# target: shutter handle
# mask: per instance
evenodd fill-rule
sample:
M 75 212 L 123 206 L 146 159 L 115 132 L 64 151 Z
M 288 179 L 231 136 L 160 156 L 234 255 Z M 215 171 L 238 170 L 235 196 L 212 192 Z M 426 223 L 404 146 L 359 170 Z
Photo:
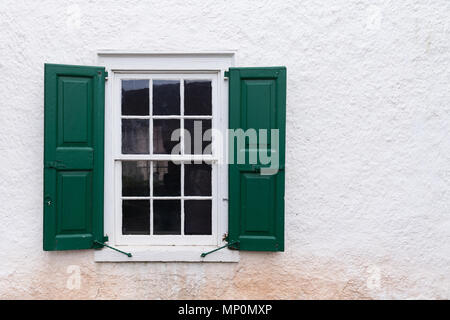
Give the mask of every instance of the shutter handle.
M 45 162 L 44 166 L 45 168 L 54 169 L 62 169 L 66 168 L 66 165 L 59 160 L 54 160 L 56 161 L 49 161 Z
M 44 199 L 44 201 L 47 206 L 51 206 L 52 204 L 52 200 L 50 196 L 46 196 Z
M 257 173 L 260 173 L 261 171 L 261 166 L 259 165 L 252 165 L 252 170 Z

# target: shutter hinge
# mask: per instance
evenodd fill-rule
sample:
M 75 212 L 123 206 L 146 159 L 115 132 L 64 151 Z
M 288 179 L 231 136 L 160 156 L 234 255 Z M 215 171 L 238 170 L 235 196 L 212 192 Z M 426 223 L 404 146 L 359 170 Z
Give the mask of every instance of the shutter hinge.
M 224 73 L 224 77 L 229 77 L 229 71 L 225 71 Z
M 106 247 L 121 253 L 127 255 L 128 257 L 132 257 L 132 254 L 130 253 L 125 252 L 118 249 L 110 246 L 102 242 L 95 240 L 94 239 L 94 243 L 100 245 L 102 247 Z M 105 239 L 109 238 L 107 236 L 103 238 L 103 239 L 107 238 Z
M 106 82 L 109 78 L 108 79 L 109 75 L 107 71 L 105 71 L 105 72 L 105 80 Z
M 201 257 L 205 257 L 207 255 L 222 249 L 228 247 L 229 247 L 235 244 L 239 244 L 239 241 L 235 240 L 225 245 L 215 249 L 208 252 L 203 253 L 202 252 Z

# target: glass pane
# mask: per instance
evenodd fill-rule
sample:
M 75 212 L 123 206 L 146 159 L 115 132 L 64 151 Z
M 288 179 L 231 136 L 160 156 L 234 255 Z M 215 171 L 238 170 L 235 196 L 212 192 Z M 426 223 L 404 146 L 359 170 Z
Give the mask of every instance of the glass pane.
M 186 196 L 211 196 L 211 165 L 205 164 L 185 164 L 185 179 L 184 183 L 185 193 Z
M 153 164 L 153 196 L 181 196 L 181 175 L 180 171 L 181 166 L 173 163 L 172 161 L 154 161 Z
M 150 196 L 149 189 L 150 167 L 150 161 L 123 161 L 122 164 L 122 196 Z
M 153 80 L 153 115 L 180 115 L 180 82 L 177 80 Z
M 150 200 L 123 200 L 122 205 L 122 234 L 139 235 L 146 235 L 150 234 Z
M 122 119 L 122 154 L 149 154 L 149 121 L 145 119 Z
M 212 232 L 212 224 L 211 220 L 212 212 L 212 200 L 187 200 L 184 202 L 185 220 L 185 225 L 184 227 L 186 235 L 210 235 Z
M 211 120 L 187 119 L 184 122 L 185 130 L 187 131 L 185 134 L 185 143 L 184 141 L 185 149 L 185 154 L 211 154 L 211 133 L 209 130 L 209 134 L 205 135 L 205 132 L 211 128 Z M 186 133 L 189 132 L 189 135 Z
M 122 80 L 122 115 L 149 115 L 149 80 Z
M 179 144 L 179 139 L 176 141 L 171 141 L 171 137 L 174 130 L 180 129 L 180 120 L 169 119 L 157 119 L 159 120 L 154 120 L 153 125 L 153 152 L 156 154 L 172 154 L 173 147 Z M 175 154 L 180 154 L 179 149 Z
M 186 80 L 184 83 L 184 88 L 185 100 L 184 105 L 185 111 L 185 115 L 212 115 L 212 95 L 211 82 L 206 80 Z
M 181 200 L 154 200 L 153 203 L 154 229 L 154 235 L 181 234 Z

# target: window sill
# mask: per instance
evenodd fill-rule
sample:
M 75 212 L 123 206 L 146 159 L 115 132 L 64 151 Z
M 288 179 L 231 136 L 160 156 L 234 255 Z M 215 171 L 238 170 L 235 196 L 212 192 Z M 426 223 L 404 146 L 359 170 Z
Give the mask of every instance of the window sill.
M 117 246 L 116 248 L 132 254 L 132 257 L 128 257 L 123 254 L 107 248 L 95 251 L 95 262 L 239 262 L 239 251 L 225 248 L 216 252 L 210 254 L 203 258 L 201 257 L 201 253 L 218 248 L 214 246 L 176 246 L 151 246 L 153 247 L 145 246 L 140 247 L 126 246 Z

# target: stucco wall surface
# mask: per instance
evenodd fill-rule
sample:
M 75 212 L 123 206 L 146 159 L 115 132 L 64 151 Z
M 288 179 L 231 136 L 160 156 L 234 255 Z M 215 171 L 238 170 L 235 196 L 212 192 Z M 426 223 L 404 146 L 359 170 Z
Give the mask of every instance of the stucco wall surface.
M 450 1 L 320 0 L 195 1 L 185 0 L 155 1 L 130 0 L 114 1 L 49 1 L 1 0 L 0 8 L 0 298 L 100 298 L 164 299 L 171 298 L 368 298 L 450 298 Z M 191 51 L 236 49 L 238 66 L 286 65 L 288 70 L 287 115 L 286 211 L 286 251 L 282 253 L 262 253 L 242 252 L 240 263 L 94 263 L 93 252 L 42 252 L 43 123 L 43 70 L 44 62 L 95 65 L 98 49 L 116 49 L 158 51 Z M 72 277 L 80 271 L 80 284 Z

